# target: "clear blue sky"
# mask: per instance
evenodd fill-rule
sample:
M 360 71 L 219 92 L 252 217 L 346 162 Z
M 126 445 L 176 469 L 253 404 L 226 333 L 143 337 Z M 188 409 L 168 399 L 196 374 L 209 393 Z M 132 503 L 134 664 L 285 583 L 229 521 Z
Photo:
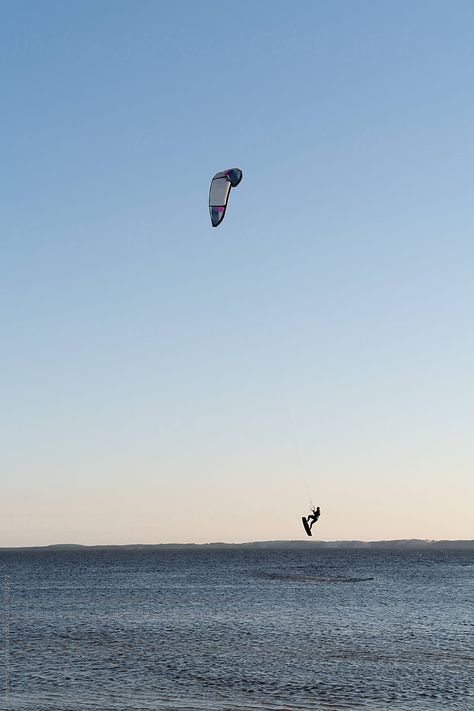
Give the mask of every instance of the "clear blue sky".
M 322 538 L 473 538 L 474 462 L 474 308 L 473 125 L 474 7 L 471 2 L 303 1 L 63 2 L 1 1 L 0 10 L 1 187 L 0 192 L 1 263 L 0 440 L 1 460 L 0 545 L 274 539 L 301 537 L 300 517 L 308 509 L 308 490 L 322 509 L 319 534 Z M 211 229 L 207 210 L 208 183 L 215 172 L 236 165 L 245 171 L 222 227 Z

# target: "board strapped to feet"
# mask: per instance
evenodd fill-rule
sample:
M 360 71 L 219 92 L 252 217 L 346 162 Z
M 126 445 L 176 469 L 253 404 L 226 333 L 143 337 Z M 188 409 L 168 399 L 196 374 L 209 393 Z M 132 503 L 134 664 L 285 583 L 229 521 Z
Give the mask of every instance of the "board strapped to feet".
M 302 522 L 306 532 L 308 536 L 312 536 L 311 530 L 308 524 L 306 517 L 302 517 Z

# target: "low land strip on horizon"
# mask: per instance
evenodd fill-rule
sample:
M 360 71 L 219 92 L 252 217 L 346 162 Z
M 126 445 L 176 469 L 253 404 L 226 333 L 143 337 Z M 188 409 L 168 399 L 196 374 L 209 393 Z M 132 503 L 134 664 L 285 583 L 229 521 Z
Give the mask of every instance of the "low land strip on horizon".
M 323 541 L 287 540 L 261 541 L 241 543 L 214 542 L 210 543 L 168 543 L 146 544 L 116 544 L 94 545 L 70 544 L 56 544 L 41 546 L 0 547 L 0 552 L 7 551 L 76 551 L 99 550 L 142 550 L 165 549 L 258 549 L 305 548 L 310 547 L 322 549 L 369 549 L 402 550 L 412 549 L 423 550 L 429 549 L 440 550 L 474 550 L 474 540 L 440 540 L 402 539 L 400 540 L 360 541 L 356 540 L 336 541 Z

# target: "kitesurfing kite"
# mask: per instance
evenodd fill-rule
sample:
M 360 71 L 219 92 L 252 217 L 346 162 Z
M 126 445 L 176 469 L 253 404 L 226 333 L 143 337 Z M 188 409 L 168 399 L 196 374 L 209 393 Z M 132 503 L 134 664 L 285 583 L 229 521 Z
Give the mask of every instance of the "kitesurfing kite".
M 233 168 L 216 174 L 211 181 L 209 196 L 209 207 L 211 222 L 213 227 L 219 226 L 223 220 L 225 215 L 231 188 L 237 187 L 242 180 L 243 174 L 241 170 L 237 168 Z

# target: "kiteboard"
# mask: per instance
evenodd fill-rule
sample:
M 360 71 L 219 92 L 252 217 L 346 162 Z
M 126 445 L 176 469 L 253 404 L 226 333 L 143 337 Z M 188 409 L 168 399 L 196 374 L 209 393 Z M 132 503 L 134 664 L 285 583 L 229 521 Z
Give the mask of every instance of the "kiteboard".
M 306 532 L 308 536 L 312 536 L 311 530 L 308 524 L 306 517 L 302 517 L 302 522 Z

